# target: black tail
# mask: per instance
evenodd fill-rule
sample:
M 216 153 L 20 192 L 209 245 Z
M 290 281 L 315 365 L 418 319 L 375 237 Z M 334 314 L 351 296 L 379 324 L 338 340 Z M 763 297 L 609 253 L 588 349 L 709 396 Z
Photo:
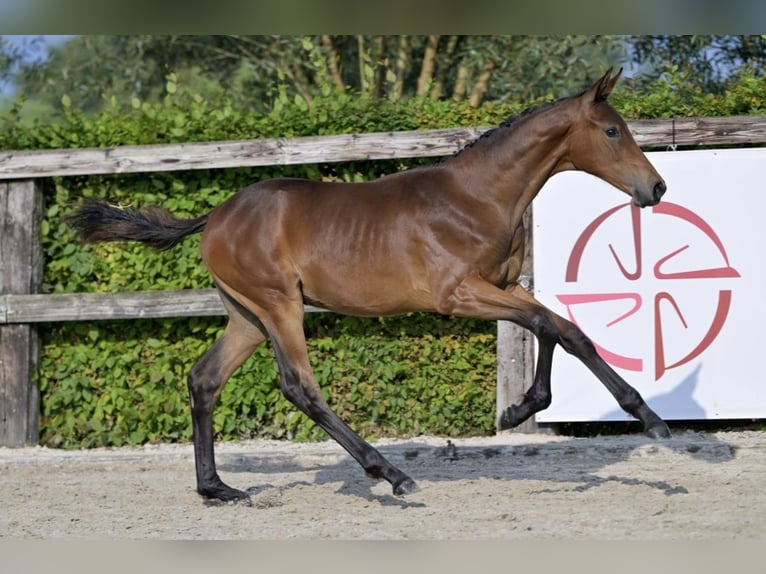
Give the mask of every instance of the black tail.
M 150 207 L 140 211 L 133 208 L 122 209 L 97 200 L 88 199 L 73 213 L 65 220 L 76 229 L 79 237 L 82 241 L 90 243 L 106 241 L 135 241 L 145 243 L 158 250 L 170 249 L 188 235 L 201 232 L 207 223 L 207 215 L 191 220 L 178 219 L 162 208 Z

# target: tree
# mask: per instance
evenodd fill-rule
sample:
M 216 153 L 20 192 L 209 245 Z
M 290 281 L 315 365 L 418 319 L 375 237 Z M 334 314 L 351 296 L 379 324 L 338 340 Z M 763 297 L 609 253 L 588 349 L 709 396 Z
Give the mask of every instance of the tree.
M 347 92 L 355 97 L 384 98 L 395 101 L 413 97 L 466 100 L 476 107 L 485 101 L 533 102 L 575 93 L 602 74 L 607 66 L 638 64 L 630 70 L 630 82 L 636 90 L 651 89 L 654 82 L 668 72 L 681 71 L 689 84 L 711 93 L 724 91 L 733 74 L 746 67 L 761 75 L 766 68 L 766 39 L 762 36 L 701 35 L 697 36 L 524 36 L 406 35 L 392 36 L 342 35 L 284 36 L 276 35 L 176 36 L 135 35 L 131 36 L 78 36 L 51 49 L 49 59 L 27 60 L 18 44 L 0 39 L 0 83 L 17 85 L 26 98 L 21 114 L 50 118 L 62 112 L 62 96 L 67 95 L 73 107 L 94 114 L 112 100 L 127 108 L 136 100 L 152 102 L 164 97 L 168 74 L 173 73 L 179 85 L 215 104 L 224 102 L 235 109 L 261 113 L 272 111 L 276 98 L 299 98 L 307 102 L 326 95 L 328 89 Z M 30 47 L 40 40 L 30 39 Z
M 38 36 L 20 36 L 11 41 L 8 36 L 0 36 L 0 87 L 4 92 L 9 90 L 14 82 L 15 78 L 23 66 L 40 62 L 42 58 L 42 39 Z
M 431 35 L 389 37 L 387 42 L 374 43 L 371 39 L 380 37 L 357 37 L 341 36 L 323 37 L 322 44 L 333 46 L 333 62 L 339 62 L 338 68 L 343 70 L 343 84 L 367 92 L 363 66 L 354 65 L 354 61 L 365 61 L 375 69 L 385 70 L 378 77 L 386 77 L 383 95 L 395 100 L 416 95 L 435 98 L 470 99 L 475 106 L 487 99 L 530 100 L 552 94 L 562 95 L 581 88 L 596 76 L 602 74 L 606 66 L 620 62 L 625 56 L 625 49 L 616 37 L 602 36 L 447 36 Z
M 615 37 L 587 36 L 359 36 L 149 36 L 80 36 L 54 49 L 48 61 L 23 66 L 16 80 L 29 99 L 43 100 L 56 107 L 63 94 L 68 94 L 74 106 L 91 113 L 101 108 L 107 95 L 126 105 L 134 98 L 151 102 L 163 96 L 166 76 L 173 72 L 183 84 L 209 98 L 224 97 L 237 107 L 263 113 L 270 109 L 279 85 L 289 95 L 311 101 L 327 83 L 339 90 L 351 90 L 365 97 L 399 99 L 413 97 L 468 99 L 475 106 L 487 99 L 529 100 L 550 95 L 563 95 L 579 89 L 625 55 L 620 43 Z
M 642 82 L 651 82 L 662 76 L 669 68 L 676 67 L 686 73 L 689 81 L 713 93 L 722 91 L 730 77 L 744 67 L 748 67 L 758 74 L 762 74 L 766 69 L 766 38 L 761 35 L 687 35 L 681 36 L 656 35 L 652 36 L 631 36 L 629 40 L 633 50 L 632 59 L 640 65 Z

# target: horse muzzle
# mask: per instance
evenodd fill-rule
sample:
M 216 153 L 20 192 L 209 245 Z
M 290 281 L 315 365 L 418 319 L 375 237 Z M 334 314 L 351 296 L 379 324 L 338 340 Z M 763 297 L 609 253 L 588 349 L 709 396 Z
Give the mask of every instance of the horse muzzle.
M 650 194 L 645 195 L 637 192 L 634 195 L 634 203 L 638 206 L 643 208 L 644 207 L 653 206 L 659 203 L 667 188 L 665 182 L 660 180 L 654 184 Z

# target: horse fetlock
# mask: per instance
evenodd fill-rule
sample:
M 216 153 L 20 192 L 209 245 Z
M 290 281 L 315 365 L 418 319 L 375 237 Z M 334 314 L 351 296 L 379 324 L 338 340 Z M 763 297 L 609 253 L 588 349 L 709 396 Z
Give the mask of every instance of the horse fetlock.
M 377 480 L 384 478 L 382 467 L 378 465 L 372 465 L 364 467 L 365 474 L 370 478 Z
M 656 415 L 652 416 L 648 413 L 650 412 L 644 400 L 638 391 L 631 387 L 628 387 L 621 391 L 620 395 L 616 396 L 618 403 L 622 409 L 645 423 L 650 420 L 657 418 Z

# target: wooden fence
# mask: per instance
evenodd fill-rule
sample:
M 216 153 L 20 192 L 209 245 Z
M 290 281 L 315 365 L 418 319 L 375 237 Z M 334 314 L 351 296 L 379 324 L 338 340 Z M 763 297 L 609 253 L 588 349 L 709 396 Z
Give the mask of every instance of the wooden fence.
M 0 446 L 16 447 L 38 443 L 39 391 L 35 380 L 41 352 L 37 324 L 46 322 L 221 315 L 225 312 L 214 290 L 159 291 L 109 294 L 41 294 L 42 260 L 40 233 L 43 210 L 41 178 L 47 177 L 300 164 L 442 156 L 452 154 L 489 128 L 420 131 L 182 144 L 42 151 L 0 151 Z M 662 149 L 674 142 L 679 146 L 719 146 L 766 143 L 766 116 L 629 121 L 629 127 L 641 147 Z M 518 401 L 532 382 L 534 352 L 530 335 L 514 325 L 498 322 L 497 412 Z M 522 276 L 532 289 L 532 248 L 530 235 Z M 526 432 L 536 429 L 532 419 L 519 429 Z M 307 311 L 322 311 L 308 306 Z

